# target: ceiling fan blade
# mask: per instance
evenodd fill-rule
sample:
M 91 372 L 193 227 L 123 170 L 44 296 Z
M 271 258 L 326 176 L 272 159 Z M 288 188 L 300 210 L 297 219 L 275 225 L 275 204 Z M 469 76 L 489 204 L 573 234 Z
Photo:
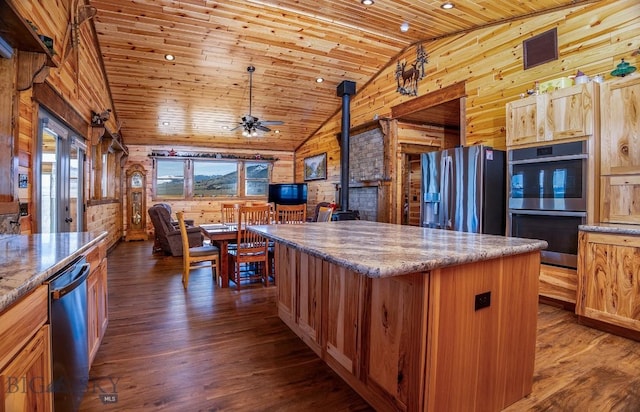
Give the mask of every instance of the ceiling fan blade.
M 260 125 L 256 125 L 255 128 L 262 131 L 269 132 L 272 130 L 264 126 L 259 124 Z
M 282 121 L 261 121 L 261 124 L 264 125 L 281 125 L 285 123 Z
M 235 127 L 230 129 L 230 131 L 233 131 L 238 129 L 244 126 L 241 124 Z

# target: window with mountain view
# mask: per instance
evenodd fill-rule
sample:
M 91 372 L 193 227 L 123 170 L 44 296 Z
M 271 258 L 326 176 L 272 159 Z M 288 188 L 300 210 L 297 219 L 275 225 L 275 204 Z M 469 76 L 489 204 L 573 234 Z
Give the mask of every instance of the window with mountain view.
M 156 159 L 155 178 L 155 197 L 171 199 L 180 198 L 185 199 L 207 197 L 246 197 L 267 196 L 270 174 L 270 163 L 266 161 L 222 160 L 215 160 L 183 159 Z
M 220 196 L 236 196 L 238 192 L 238 162 L 232 162 L 193 161 L 193 168 L 194 178 L 193 195 L 197 197 Z

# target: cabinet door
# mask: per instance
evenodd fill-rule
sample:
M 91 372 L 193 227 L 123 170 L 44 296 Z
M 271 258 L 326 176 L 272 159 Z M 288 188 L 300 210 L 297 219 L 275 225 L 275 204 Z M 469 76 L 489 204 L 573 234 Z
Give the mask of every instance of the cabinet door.
M 596 99 L 598 91 L 598 84 L 593 82 L 557 90 L 547 95 L 545 113 L 546 113 L 545 140 L 550 140 L 555 141 L 593 135 L 594 131 L 594 113 L 599 100 Z
M 89 366 L 91 366 L 99 347 L 107 327 L 108 320 L 107 281 L 107 262 L 106 259 L 101 262 L 99 266 L 92 271 L 87 280 L 87 314 L 88 336 L 89 360 Z
M 640 77 L 634 76 L 606 82 L 602 85 L 601 104 L 601 172 L 604 175 L 623 175 L 640 174 Z
M 0 381 L 2 385 L 0 396 L 2 410 L 15 412 L 52 411 L 52 398 L 50 389 L 51 375 L 51 367 L 49 325 L 44 325 L 9 364 L 0 373 Z
M 358 377 L 359 339 L 360 298 L 361 282 L 363 276 L 339 266 L 330 264 L 327 278 L 326 297 L 326 318 L 324 322 L 326 329 L 326 346 L 327 362 L 331 364 L 338 364 L 351 374 Z
M 523 145 L 537 142 L 545 139 L 545 134 L 544 113 L 542 112 L 545 108 L 544 102 L 545 100 L 545 95 L 538 95 L 511 102 L 507 104 L 506 112 L 506 143 L 507 147 Z
M 277 275 L 277 280 L 276 284 L 277 290 L 277 301 L 278 315 L 293 331 L 297 333 L 297 329 L 295 325 L 295 311 L 294 307 L 295 303 L 296 278 L 298 270 L 299 260 L 299 256 L 296 256 L 297 252 L 292 248 L 287 247 L 279 243 L 275 243 L 275 272 Z
M 579 239 L 579 266 L 578 301 L 576 307 L 576 314 L 589 318 L 634 330 L 640 331 L 640 236 L 618 235 L 584 232 L 580 232 Z
M 300 335 L 303 340 L 310 347 L 320 356 L 321 354 L 321 344 L 320 340 L 321 326 L 321 314 L 322 288 L 323 270 L 329 266 L 322 259 L 303 253 L 300 256 L 300 268 L 297 281 L 298 289 L 298 299 L 296 307 L 296 322 L 300 331 Z
M 640 175 L 611 175 L 602 177 L 601 188 L 602 195 L 601 202 L 601 221 L 612 223 L 640 224 L 640 183 Z
M 369 320 L 363 331 L 365 345 L 363 347 L 367 386 L 382 393 L 383 397 L 392 399 L 397 410 L 419 410 L 420 391 L 423 386 L 424 366 L 420 353 L 424 339 L 425 333 L 422 329 L 424 319 L 420 314 L 425 313 L 425 286 L 430 278 L 425 274 L 414 274 L 412 275 L 365 280 L 366 289 L 370 291 L 369 305 L 363 318 Z

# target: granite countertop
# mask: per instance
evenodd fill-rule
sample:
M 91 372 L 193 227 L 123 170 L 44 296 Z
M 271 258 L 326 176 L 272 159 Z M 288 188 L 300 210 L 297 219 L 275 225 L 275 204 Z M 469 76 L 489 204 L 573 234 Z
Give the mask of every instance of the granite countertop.
M 29 235 L 9 235 L 0 237 L 0 313 L 18 299 L 37 287 L 83 252 L 107 236 L 106 231 L 98 234 L 85 232 L 77 233 L 68 233 L 39 234 Z
M 596 223 L 598 224 L 586 225 L 580 225 L 578 230 L 589 232 L 595 232 L 617 234 L 629 235 L 633 235 L 640 236 L 640 225 L 622 224 Z
M 426 271 L 437 268 L 487 260 L 504 256 L 519 254 L 543 249 L 548 246 L 546 241 L 469 233 L 365 221 L 342 221 L 323 223 L 308 223 L 297 225 L 275 225 L 253 226 L 249 229 L 261 233 L 269 238 L 373 278 L 394 276 Z

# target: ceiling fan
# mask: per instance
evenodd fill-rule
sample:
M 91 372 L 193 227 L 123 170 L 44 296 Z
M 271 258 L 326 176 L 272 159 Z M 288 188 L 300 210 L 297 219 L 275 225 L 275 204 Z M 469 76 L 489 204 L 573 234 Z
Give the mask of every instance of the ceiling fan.
M 249 114 L 242 117 L 238 125 L 231 130 L 243 129 L 242 136 L 257 136 L 257 130 L 268 132 L 272 130 L 265 126 L 272 125 L 281 125 L 285 123 L 282 121 L 262 121 L 251 115 L 252 103 L 252 77 L 255 70 L 255 66 L 249 66 L 247 69 L 249 76 L 250 83 L 249 88 Z

